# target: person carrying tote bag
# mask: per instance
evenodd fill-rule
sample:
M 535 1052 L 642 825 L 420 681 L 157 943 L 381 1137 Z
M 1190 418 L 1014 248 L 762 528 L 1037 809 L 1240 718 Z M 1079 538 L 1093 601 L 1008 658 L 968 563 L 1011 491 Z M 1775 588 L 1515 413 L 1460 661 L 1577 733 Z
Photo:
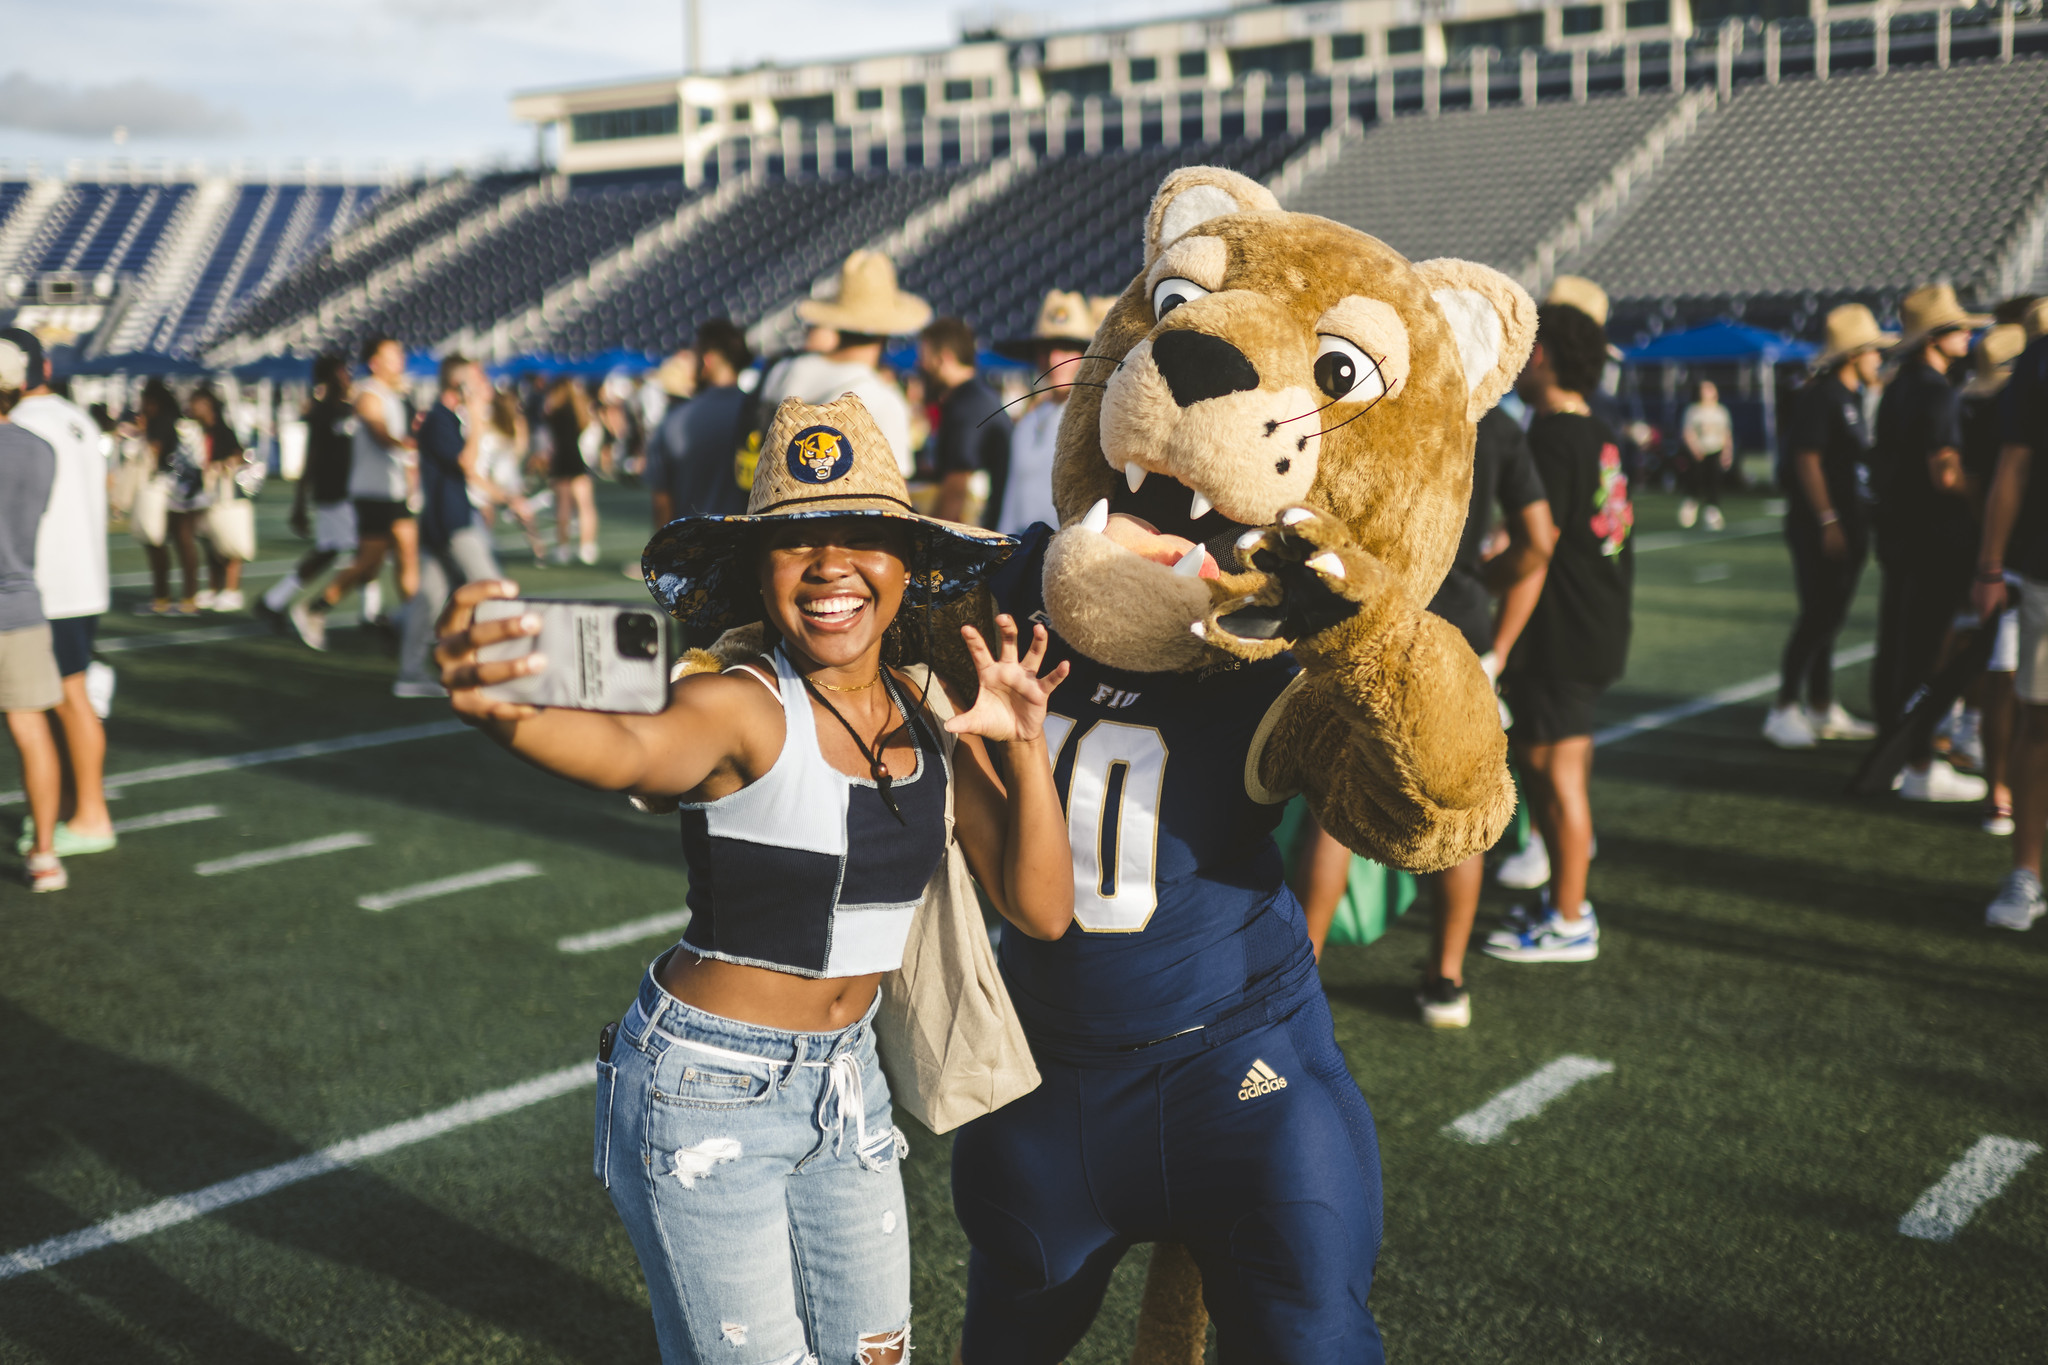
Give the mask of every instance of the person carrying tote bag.
M 874 1046 L 883 977 L 897 970 L 935 874 L 959 853 L 1016 933 L 1056 939 L 1072 924 L 1072 856 L 1045 736 L 1046 703 L 1068 669 L 1037 673 L 1050 639 L 1041 626 L 1021 651 L 1016 620 L 1001 616 L 994 655 L 972 627 L 961 631 L 978 676 L 974 705 L 941 722 L 929 704 L 944 688 L 907 667 L 929 653 L 930 608 L 963 595 L 1015 546 L 1007 536 L 916 515 L 891 448 L 859 398 L 817 406 L 785 402 L 772 424 L 746 514 L 680 518 L 657 533 L 642 558 L 653 597 L 689 629 L 709 633 L 761 621 L 766 647 L 723 672 L 684 676 L 657 715 L 622 715 L 511 704 L 485 690 L 545 670 L 545 658 L 479 656 L 540 632 L 532 615 L 474 620 L 480 602 L 517 597 L 513 583 L 480 580 L 456 591 L 436 652 L 455 712 L 534 766 L 588 786 L 678 804 L 692 918 L 680 942 L 650 964 L 627 1011 L 599 1035 L 593 1159 L 645 1271 L 663 1361 L 678 1365 L 809 1358 L 901 1365 L 910 1359 L 907 1213 L 898 1164 L 908 1145 L 891 1120 L 891 1092 Z

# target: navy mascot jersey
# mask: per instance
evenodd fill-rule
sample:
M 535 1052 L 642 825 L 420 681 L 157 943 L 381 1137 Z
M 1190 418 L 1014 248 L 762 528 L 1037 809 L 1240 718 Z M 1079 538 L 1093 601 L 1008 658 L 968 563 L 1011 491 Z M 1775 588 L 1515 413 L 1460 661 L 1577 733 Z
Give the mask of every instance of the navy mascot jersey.
M 1066 807 L 1075 868 L 1075 922 L 1058 941 L 1003 933 L 998 958 L 1033 1046 L 1072 1063 L 1149 1065 L 1164 1059 L 1155 1044 L 1201 1029 L 1208 1044 L 1289 1013 L 1317 980 L 1301 907 L 1285 884 L 1282 859 L 1271 835 L 1283 807 L 1254 801 L 1245 787 L 1246 761 L 1256 730 L 1299 669 L 1289 655 L 1208 674 L 1122 672 L 1080 655 L 1053 632 L 1044 668 L 1071 660 L 1073 672 L 1052 697 L 1046 728 L 1056 783 Z M 998 608 L 1024 623 L 1046 623 L 1041 590 L 1043 559 L 1052 532 L 1041 524 L 1024 533 L 1022 546 L 989 580 Z

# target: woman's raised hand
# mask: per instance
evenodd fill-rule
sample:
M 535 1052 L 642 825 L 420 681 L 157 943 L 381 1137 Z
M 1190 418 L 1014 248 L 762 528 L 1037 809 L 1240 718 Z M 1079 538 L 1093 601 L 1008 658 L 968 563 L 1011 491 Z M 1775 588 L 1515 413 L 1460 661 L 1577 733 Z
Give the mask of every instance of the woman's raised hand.
M 481 646 L 540 633 L 541 620 L 530 614 L 479 623 L 473 621 L 476 605 L 491 598 L 510 599 L 518 597 L 517 584 L 506 580 L 478 580 L 456 589 L 438 625 L 434 656 L 455 712 L 467 722 L 518 721 L 539 715 L 542 708 L 497 700 L 484 694 L 481 688 L 541 672 L 547 665 L 546 657 L 536 652 L 517 659 L 494 662 L 478 662 L 475 651 Z
M 980 633 L 972 626 L 962 626 L 962 635 L 976 668 L 980 691 L 973 707 L 947 721 L 945 728 L 953 734 L 972 734 L 994 742 L 1033 741 L 1041 739 L 1049 697 L 1071 669 L 1066 661 L 1041 677 L 1037 671 L 1047 649 L 1048 636 L 1044 626 L 1034 626 L 1030 649 L 1019 659 L 1017 623 L 1010 615 L 996 617 L 1001 639 L 1000 657 L 992 657 Z

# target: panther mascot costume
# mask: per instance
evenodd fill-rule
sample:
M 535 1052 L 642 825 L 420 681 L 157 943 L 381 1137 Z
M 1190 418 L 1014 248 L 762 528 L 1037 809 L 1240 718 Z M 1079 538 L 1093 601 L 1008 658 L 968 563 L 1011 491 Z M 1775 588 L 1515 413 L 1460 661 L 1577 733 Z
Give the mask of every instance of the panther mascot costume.
M 1460 632 L 1424 609 L 1448 570 L 1467 514 L 1476 421 L 1509 387 L 1530 351 L 1536 308 L 1523 289 L 1498 271 L 1457 260 L 1414 262 L 1354 228 L 1282 209 L 1268 189 L 1230 170 L 1192 166 L 1167 176 L 1146 215 L 1144 268 L 1115 303 L 1073 375 L 1053 473 L 1060 528 L 1034 527 L 987 583 L 931 632 L 940 643 L 1000 610 L 1050 627 L 1048 664 L 1073 662 L 1046 727 L 1074 849 L 1076 924 L 1053 943 L 1005 934 L 998 957 L 1044 1079 L 1036 1090 L 960 1128 L 952 1155 L 955 1209 L 973 1247 L 960 1358 L 968 1365 L 1056 1365 L 1089 1328 L 1117 1262 L 1134 1243 L 1156 1242 L 1134 1359 L 1148 1365 L 1201 1361 L 1205 1321 L 1214 1321 L 1221 1361 L 1329 1365 L 1384 1359 L 1367 1300 L 1381 1235 L 1379 1160 L 1371 1115 L 1337 1048 L 1299 904 L 1287 888 L 1272 832 L 1286 799 L 1303 792 L 1320 824 L 1357 852 L 1414 871 L 1447 868 L 1494 843 L 1516 803 L 1491 684 Z M 972 690 L 972 671 L 941 655 L 939 669 Z

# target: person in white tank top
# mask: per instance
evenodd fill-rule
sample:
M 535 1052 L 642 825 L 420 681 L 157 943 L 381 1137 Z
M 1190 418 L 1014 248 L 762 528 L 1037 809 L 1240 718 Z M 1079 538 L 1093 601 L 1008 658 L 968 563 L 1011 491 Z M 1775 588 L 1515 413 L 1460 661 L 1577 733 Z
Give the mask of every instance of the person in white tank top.
M 405 346 L 389 336 L 372 336 L 361 349 L 370 376 L 355 386 L 356 426 L 352 441 L 349 493 L 356 512 L 358 545 L 355 563 L 333 577 L 319 594 L 290 608 L 287 619 L 310 648 L 325 649 L 327 615 L 352 588 L 377 582 L 387 553 L 395 557 L 400 598 L 409 603 L 419 584 L 419 550 L 417 524 L 410 503 L 417 476 L 410 413 L 401 393 L 406 362 Z
M 489 424 L 479 438 L 478 479 L 469 487 L 472 504 L 483 513 L 487 523 L 494 520 L 494 510 L 501 505 L 519 522 L 537 565 L 544 561 L 545 548 L 537 527 L 537 518 L 525 496 L 523 467 L 528 447 L 526 424 L 515 394 L 501 389 L 494 391 Z
M 1035 938 L 1058 938 L 1072 923 L 1071 853 L 1045 737 L 1046 704 L 1068 665 L 1038 675 L 1049 638 L 1040 626 L 1020 658 L 1017 622 L 1002 616 L 997 656 L 963 629 L 980 684 L 974 705 L 939 726 L 883 652 L 920 637 L 925 611 L 970 590 L 1014 543 L 993 533 L 915 515 L 889 443 L 856 396 L 818 407 L 786 402 L 768 432 L 746 515 L 689 517 L 663 528 L 645 558 L 654 595 L 692 630 L 758 622 L 780 643 L 750 666 L 683 678 L 659 715 L 616 715 L 504 704 L 484 689 L 547 668 L 545 659 L 480 662 L 479 648 L 536 634 L 533 616 L 473 622 L 479 602 L 517 596 L 510 582 L 471 582 L 457 591 L 437 651 L 455 713 L 531 764 L 587 786 L 682 802 L 686 859 L 725 874 L 692 879 L 699 924 L 649 969 L 631 1006 L 601 1040 L 595 1173 L 604 1181 L 644 1267 L 663 1361 L 701 1365 L 728 1360 L 741 1323 L 751 1358 L 907 1361 L 910 1277 L 906 1222 L 898 1160 L 906 1148 L 892 1123 L 871 1027 L 882 973 L 899 965 L 909 904 L 946 864 L 945 809 L 969 866 L 1011 927 Z M 793 1253 L 806 1269 L 801 1293 L 785 1271 Z

